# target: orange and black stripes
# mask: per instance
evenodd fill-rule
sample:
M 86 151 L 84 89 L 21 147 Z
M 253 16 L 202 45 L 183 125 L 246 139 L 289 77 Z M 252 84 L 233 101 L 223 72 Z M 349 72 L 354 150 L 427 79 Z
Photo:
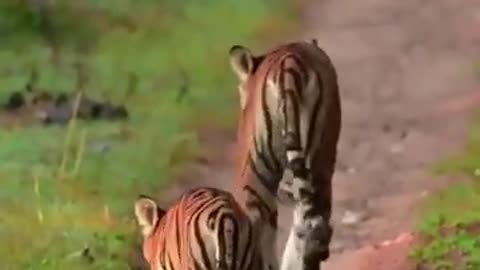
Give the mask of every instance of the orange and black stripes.
M 239 129 L 239 152 L 244 154 L 238 160 L 245 160 L 239 168 L 244 172 L 246 167 L 253 172 L 253 178 L 249 179 L 245 173 L 240 174 L 238 184 L 254 186 L 248 181 L 258 181 L 272 194 L 276 193 L 280 179 L 285 169 L 289 168 L 292 172 L 295 180 L 299 180 L 302 187 L 297 190 L 306 193 L 313 193 L 319 188 L 319 183 L 314 183 L 316 179 L 310 180 L 306 179 L 311 171 L 311 165 L 320 154 L 323 142 L 336 146 L 340 127 L 340 107 L 335 69 L 326 55 L 318 46 L 316 39 L 311 42 L 298 42 L 280 46 L 268 53 L 260 56 L 255 56 L 246 48 L 236 45 L 230 51 L 233 68 L 241 81 L 240 87 L 240 94 L 245 101 L 241 113 Z M 330 141 L 325 141 L 322 134 L 331 128 L 332 135 Z M 325 155 L 336 156 L 336 151 L 331 151 Z M 324 76 L 334 77 L 325 82 Z
M 230 56 L 232 68 L 239 80 L 239 92 L 241 104 L 238 132 L 238 144 L 237 189 L 241 194 L 239 203 L 254 217 L 257 212 L 262 213 L 260 219 L 274 230 L 274 225 L 271 221 L 277 210 L 276 197 L 284 171 L 289 168 L 293 175 L 293 181 L 286 191 L 297 202 L 301 201 L 304 208 L 304 218 L 322 215 L 328 224 L 330 219 L 331 203 L 331 180 L 336 159 L 337 145 L 340 133 L 341 119 L 340 100 L 336 72 L 328 56 L 319 48 L 316 39 L 309 42 L 294 42 L 280 46 L 257 57 L 247 48 L 238 45 L 231 47 Z M 274 239 L 263 241 L 273 243 Z
M 300 106 L 304 105 L 304 98 L 308 89 L 304 89 L 305 82 L 302 80 L 307 78 L 305 69 L 293 52 L 286 55 L 280 66 L 279 73 L 278 88 L 281 98 L 280 102 L 283 109 L 284 128 L 283 126 L 284 145 L 286 153 L 287 162 L 286 166 L 291 170 L 294 178 L 293 181 L 298 181 L 303 186 L 299 188 L 299 192 L 310 192 L 312 188 L 307 179 L 307 169 L 305 157 L 305 150 L 302 145 L 301 130 L 300 124 L 301 118 Z M 301 200 L 305 196 L 298 194 L 292 194 L 296 200 Z M 318 96 L 316 100 L 321 100 Z
M 143 253 L 152 270 L 170 270 L 181 269 L 204 270 L 243 270 L 260 269 L 261 260 L 255 239 L 256 234 L 248 218 L 243 212 L 230 193 L 212 188 L 198 188 L 185 193 L 164 213 L 152 200 L 147 197 L 140 198 L 136 205 L 137 220 L 141 226 L 153 226 L 144 234 Z M 163 215 L 156 218 L 151 215 L 152 211 L 147 208 L 153 208 Z

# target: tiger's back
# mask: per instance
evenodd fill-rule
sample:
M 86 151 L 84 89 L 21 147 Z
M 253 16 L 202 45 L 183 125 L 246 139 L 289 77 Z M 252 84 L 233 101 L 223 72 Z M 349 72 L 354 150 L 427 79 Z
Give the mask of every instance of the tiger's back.
M 257 246 L 255 241 L 255 234 L 248 218 L 241 209 L 230 193 L 214 188 L 197 188 L 182 194 L 178 200 L 165 212 L 150 199 L 143 197 L 136 202 L 136 214 L 139 224 L 145 229 L 145 224 L 152 224 L 152 228 L 144 230 L 143 253 L 152 270 L 162 269 L 167 270 L 174 269 L 217 270 L 239 270 L 260 269 L 261 258 L 258 254 Z M 151 213 L 158 213 L 156 222 L 154 217 Z M 152 222 L 144 222 L 148 219 Z M 149 204 L 149 208 L 144 206 Z
M 293 254 L 310 267 L 318 267 L 319 260 L 326 260 L 329 256 L 329 245 L 332 233 L 330 222 L 332 197 L 331 182 L 336 162 L 337 148 L 341 127 L 341 107 L 337 74 L 329 57 L 314 40 L 310 42 L 294 42 L 279 46 L 268 52 L 261 54 L 253 54 L 248 48 L 238 45 L 233 46 L 230 51 L 231 65 L 239 80 L 240 112 L 238 133 L 239 159 L 240 163 L 237 167 L 237 189 L 242 203 L 253 218 L 262 219 L 264 224 L 270 223 L 271 230 L 275 231 L 275 224 L 268 221 L 277 214 L 276 195 L 281 193 L 295 202 L 291 238 L 296 240 L 288 242 L 284 254 Z M 290 183 L 280 182 L 286 169 L 290 171 L 293 177 Z M 261 241 L 268 244 L 273 241 Z
M 257 190 L 265 191 L 261 195 L 273 202 L 275 198 L 271 195 L 276 193 L 285 169 L 291 168 L 293 158 L 289 160 L 289 154 L 302 155 L 306 167 L 333 167 L 335 162 L 337 146 L 341 125 L 341 106 L 336 71 L 330 59 L 323 50 L 314 44 L 307 42 L 295 42 L 279 46 L 264 54 L 254 55 L 245 47 L 235 46 L 230 50 L 233 68 L 239 78 L 239 89 L 241 109 L 238 133 L 238 149 L 240 165 L 237 173 L 242 174 L 237 185 L 240 189 L 245 185 L 253 186 Z M 254 167 L 255 181 L 242 176 L 247 166 Z M 257 187 L 259 183 L 263 187 Z

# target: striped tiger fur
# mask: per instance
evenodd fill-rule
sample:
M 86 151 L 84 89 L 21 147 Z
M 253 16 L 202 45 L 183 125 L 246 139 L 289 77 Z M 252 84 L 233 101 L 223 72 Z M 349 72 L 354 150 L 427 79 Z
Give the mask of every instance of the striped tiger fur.
M 262 55 L 253 55 L 248 48 L 238 45 L 233 46 L 230 50 L 230 60 L 232 68 L 239 80 L 239 92 L 241 109 L 238 132 L 238 160 L 240 164 L 237 168 L 237 191 L 240 195 L 239 200 L 253 220 L 257 219 L 269 225 L 271 231 L 275 231 L 277 211 L 276 198 L 278 192 L 290 195 L 295 203 L 294 212 L 294 220 L 289 239 L 282 258 L 282 269 L 301 269 L 299 263 L 303 264 L 304 269 L 318 269 L 319 262 L 329 258 L 329 245 L 332 233 L 330 222 L 332 193 L 331 181 L 336 161 L 337 146 L 341 127 L 341 108 L 336 71 L 330 59 L 314 39 L 310 42 L 294 42 L 282 45 Z M 293 179 L 290 183 L 281 180 L 286 169 L 292 171 Z M 275 233 L 268 233 L 262 243 L 275 243 Z M 292 262 L 293 257 L 297 257 L 295 265 L 286 261 Z
M 143 235 L 143 255 L 152 270 L 246 270 L 261 269 L 262 258 L 258 255 L 259 251 L 256 244 L 256 234 L 248 218 L 229 192 L 213 188 L 196 188 L 182 194 L 178 200 L 166 210 L 161 209 L 149 196 L 141 195 L 135 203 L 135 215 Z

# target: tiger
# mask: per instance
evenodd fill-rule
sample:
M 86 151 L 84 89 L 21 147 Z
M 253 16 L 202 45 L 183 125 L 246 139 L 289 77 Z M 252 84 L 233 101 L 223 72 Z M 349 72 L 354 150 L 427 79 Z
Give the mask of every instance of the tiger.
M 253 270 L 262 269 L 262 261 L 256 240 L 258 236 L 246 215 L 236 201 L 231 193 L 219 189 L 206 187 L 200 187 L 184 192 L 167 210 L 160 208 L 153 199 L 146 195 L 139 195 L 134 204 L 135 217 L 140 229 L 143 240 L 143 256 L 151 270 L 181 270 L 185 269 L 198 270 Z
M 254 224 L 265 224 L 262 242 L 267 252 L 274 249 L 276 238 L 278 202 L 281 194 L 287 195 L 294 204 L 293 217 L 293 224 L 282 256 L 281 269 L 317 269 L 320 263 L 330 257 L 329 247 L 333 230 L 330 224 L 332 193 L 331 182 L 336 162 L 337 148 L 341 127 L 341 106 L 337 74 L 332 62 L 327 54 L 320 48 L 316 39 L 309 41 L 299 41 L 282 44 L 263 54 L 254 55 L 249 48 L 241 45 L 234 45 L 229 49 L 230 66 L 237 78 L 240 109 L 237 133 L 237 157 L 235 189 L 239 202 L 251 218 Z M 291 181 L 282 181 L 285 171 L 290 171 L 293 176 Z M 272 270 L 277 268 L 276 262 L 271 260 Z M 266 254 L 266 258 L 274 258 Z

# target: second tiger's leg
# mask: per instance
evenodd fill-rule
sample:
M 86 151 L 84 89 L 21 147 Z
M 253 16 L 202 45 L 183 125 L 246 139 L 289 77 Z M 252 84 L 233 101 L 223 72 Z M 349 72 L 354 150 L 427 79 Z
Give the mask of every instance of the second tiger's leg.
M 269 226 L 265 226 L 267 227 L 262 233 L 261 237 L 259 237 L 260 241 L 261 241 L 260 246 L 263 254 L 264 265 L 263 269 L 268 270 L 279 270 L 279 265 L 275 250 L 277 238 L 276 233 L 277 235 L 277 230 Z

